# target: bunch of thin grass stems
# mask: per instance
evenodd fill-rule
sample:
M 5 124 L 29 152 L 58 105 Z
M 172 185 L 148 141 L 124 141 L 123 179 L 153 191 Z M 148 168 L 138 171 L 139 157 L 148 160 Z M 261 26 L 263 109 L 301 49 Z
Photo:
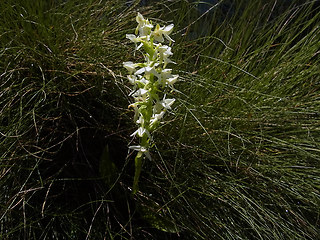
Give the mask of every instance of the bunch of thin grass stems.
M 0 239 L 318 239 L 320 235 L 320 115 L 320 79 L 319 75 L 320 27 L 320 1 L 239 1 L 217 1 L 213 4 L 197 1 L 162 1 L 145 6 L 137 1 L 1 1 L 0 6 L 0 194 Z M 144 161 L 139 192 L 132 198 L 131 191 L 134 169 L 133 156 L 127 149 L 131 134 L 135 128 L 132 111 L 127 108 L 131 101 L 122 62 L 143 58 L 138 50 L 133 57 L 134 47 L 124 36 L 134 31 L 137 10 L 154 22 L 175 24 L 173 49 L 175 65 L 170 65 L 181 77 L 172 94 L 177 100 L 173 109 L 155 135 L 151 161 Z

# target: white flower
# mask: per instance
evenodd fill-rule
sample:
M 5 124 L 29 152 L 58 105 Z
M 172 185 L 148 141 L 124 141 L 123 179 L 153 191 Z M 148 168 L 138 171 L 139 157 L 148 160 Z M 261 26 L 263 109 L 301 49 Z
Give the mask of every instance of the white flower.
M 169 109 L 169 110 L 171 109 L 171 105 L 175 102 L 175 99 L 167 99 L 163 98 L 163 99 L 160 103 L 165 109 Z
M 171 107 L 175 101 L 175 99 L 165 99 L 165 98 L 164 96 L 163 100 L 159 101 L 156 102 L 153 108 L 153 116 L 155 116 L 157 114 L 161 113 L 162 110 L 165 109 L 164 111 L 172 109 L 171 108 Z
M 145 152 L 148 151 L 146 148 L 139 145 L 134 145 L 136 146 L 129 146 L 129 150 L 130 149 L 137 151 Z
M 129 149 L 131 149 L 142 153 L 145 154 L 148 159 L 151 160 L 151 157 L 147 148 L 144 147 L 139 145 L 135 145 L 137 146 L 129 146 Z
M 136 21 L 139 23 L 137 24 L 142 24 L 146 21 L 142 15 L 138 12 L 137 16 L 136 17 Z
M 138 65 L 130 61 L 127 62 L 123 62 L 123 66 L 128 70 L 130 74 L 135 71 L 135 69 L 137 66 Z
M 148 90 L 144 89 L 140 89 L 142 88 L 139 89 L 132 94 L 133 97 L 138 97 L 136 98 L 143 97 L 141 98 L 146 99 L 148 96 Z
M 146 128 L 142 127 L 139 127 L 137 130 L 130 135 L 132 137 L 137 135 L 137 136 L 141 138 L 141 136 L 142 138 L 144 134 L 148 134 L 147 135 L 150 139 L 152 138 L 149 132 Z
M 146 71 L 146 67 L 144 67 L 140 69 L 135 72 L 134 74 L 137 75 L 144 73 Z M 148 68 L 149 70 L 149 67 Z
M 136 120 L 136 123 L 142 125 L 144 124 L 144 119 L 142 115 L 141 114 L 138 120 Z
M 156 75 L 158 78 L 158 82 L 161 84 L 165 84 L 165 80 L 169 78 L 172 78 L 172 74 L 171 73 L 172 69 L 163 69 L 160 74 Z
M 139 50 L 143 45 L 143 43 L 140 43 L 144 40 L 143 39 L 142 37 L 137 37 L 136 35 L 132 34 L 126 34 L 126 38 L 128 38 L 130 40 L 135 43 L 136 49 L 137 50 Z M 139 46 L 137 48 L 137 43 L 138 43 L 140 42 Z
M 147 134 L 147 130 L 145 128 L 141 127 L 139 127 L 135 132 L 130 135 L 132 137 L 136 135 L 139 135 L 137 136 L 142 137 L 146 132 Z
M 146 79 L 144 78 L 139 79 L 141 80 L 137 80 L 144 85 L 146 85 L 150 82 Z
M 174 40 L 169 37 L 169 34 L 172 32 L 174 25 L 172 24 L 169 25 L 164 27 L 160 27 L 160 26 L 161 25 L 157 24 L 154 31 L 152 32 L 152 36 L 153 34 L 155 40 L 159 42 L 163 42 L 164 41 L 163 34 L 171 43 L 171 41 L 174 42 Z
M 133 94 L 130 93 L 133 98 L 134 96 L 134 99 L 136 103 L 141 102 L 146 102 L 149 98 L 149 91 L 145 89 L 140 89 L 136 90 Z
M 165 113 L 165 111 L 162 111 L 158 114 L 153 114 L 150 121 L 151 126 L 153 125 L 158 121 L 162 119 Z
M 158 75 L 158 74 L 154 67 L 146 66 L 148 67 L 144 67 L 136 71 L 134 74 L 137 75 L 141 74 L 145 72 L 146 75 L 155 74 L 153 75 Z
M 170 85 L 172 85 L 176 82 L 177 82 L 179 75 L 172 75 L 172 77 L 167 79 L 166 78 L 166 82 Z
M 158 47 L 159 54 L 160 58 L 161 59 L 159 60 L 164 62 L 164 67 L 169 63 L 176 63 L 172 61 L 167 57 L 174 54 L 171 51 L 171 47 L 164 45 L 160 45 L 162 46 Z
M 141 38 L 140 38 L 133 34 L 126 34 L 126 38 L 127 38 L 133 42 L 136 43 L 140 42 Z
M 137 85 L 135 84 L 140 83 L 144 86 L 148 84 L 149 82 L 150 81 L 146 79 L 140 75 L 127 75 L 127 77 L 129 81 L 132 85 Z M 129 95 L 131 96 L 135 91 L 136 90 L 132 91 Z
M 135 32 L 137 36 L 138 32 L 139 32 L 140 37 L 144 36 L 148 36 L 150 34 L 151 30 L 153 27 L 153 25 L 139 13 L 138 14 L 136 18 L 137 23 L 138 21 L 138 25 Z

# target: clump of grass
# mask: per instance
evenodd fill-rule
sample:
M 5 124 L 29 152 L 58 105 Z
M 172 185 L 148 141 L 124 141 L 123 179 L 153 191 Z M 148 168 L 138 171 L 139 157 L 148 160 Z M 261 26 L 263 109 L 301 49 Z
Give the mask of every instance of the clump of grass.
M 42 1 L 28 2 L 7 1 L 0 3 L 1 15 L 0 65 L 1 73 L 1 118 L 0 122 L 1 176 L 0 186 L 1 190 L 0 233 L 1 239 L 85 239 L 126 234 L 120 225 L 126 223 L 128 213 L 119 207 L 111 206 L 112 196 L 107 194 L 111 189 L 104 185 L 98 171 L 100 156 L 104 147 L 109 144 L 111 158 L 115 155 L 120 171 L 125 162 L 126 156 L 127 134 L 132 130 L 126 125 L 127 99 L 121 79 L 115 73 L 120 68 L 127 47 L 118 40 L 123 38 L 123 31 L 130 27 L 123 22 L 127 18 L 131 20 L 131 14 L 122 1 L 116 3 L 104 2 L 59 1 L 49 2 Z M 116 210 L 110 217 L 109 214 L 112 208 Z M 121 201 L 126 206 L 126 197 Z
M 234 1 L 228 13 L 221 8 L 226 2 L 221 1 L 220 5 L 214 6 L 210 13 L 213 20 L 204 19 L 206 15 L 198 15 L 191 13 L 192 9 L 189 4 L 181 7 L 189 10 L 190 14 L 180 15 L 174 9 L 171 16 L 176 16 L 175 22 L 181 23 L 181 42 L 177 43 L 176 58 L 180 69 L 185 69 L 184 82 L 177 87 L 183 94 L 178 94 L 180 103 L 179 109 L 170 122 L 159 133 L 157 144 L 160 158 L 151 164 L 158 166 L 145 179 L 150 179 L 150 185 L 144 192 L 151 192 L 159 205 L 156 209 L 176 224 L 176 228 L 189 233 L 195 239 L 313 239 L 319 236 L 319 117 L 318 110 L 319 71 L 318 67 L 319 35 L 319 2 L 298 3 L 287 6 L 274 2 L 253 1 L 247 2 Z M 206 36 L 202 31 L 203 23 L 207 27 Z M 145 197 L 143 201 L 151 201 Z
M 137 0 L 131 5 L 123 1 L 69 1 L 1 2 L 0 43 L 0 110 L 0 190 L 0 239 L 133 239 L 196 239 L 316 239 L 319 234 L 319 97 L 319 1 L 296 1 L 290 5 L 275 1 L 221 1 L 198 10 L 199 1 L 182 1 L 161 1 L 155 5 L 142 7 Z M 175 71 L 180 71 L 181 81 L 176 87 L 180 92 L 172 92 L 178 103 L 169 120 L 155 134 L 155 150 L 152 154 L 152 161 L 144 161 L 139 192 L 132 199 L 130 191 L 133 175 L 133 156 L 127 154 L 127 146 L 134 128 L 132 114 L 127 108 L 129 102 L 122 61 L 129 61 L 134 48 L 124 37 L 135 28 L 136 9 L 150 19 L 172 20 L 176 26 L 174 32 Z M 99 172 L 99 165 L 111 169 Z

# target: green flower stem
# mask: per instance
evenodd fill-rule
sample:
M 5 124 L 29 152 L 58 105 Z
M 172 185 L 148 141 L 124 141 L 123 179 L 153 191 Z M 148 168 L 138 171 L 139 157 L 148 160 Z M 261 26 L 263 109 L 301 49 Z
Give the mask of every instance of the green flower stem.
M 150 42 L 143 41 L 143 45 L 145 52 L 149 54 L 151 60 L 152 59 L 154 58 L 155 50 L 153 46 L 153 37 L 152 39 L 151 37 Z
M 135 172 L 133 186 L 133 191 L 132 193 L 133 195 L 138 191 L 139 187 L 139 179 L 142 167 L 143 154 L 142 152 L 138 152 L 135 158 Z M 147 135 L 148 134 L 144 134 L 141 139 L 141 146 L 148 148 L 149 143 L 149 139 Z
M 138 182 L 139 184 L 139 179 L 142 167 L 142 164 L 143 154 L 140 152 L 139 151 L 135 158 L 135 172 L 133 184 L 133 188 L 132 195 L 134 195 L 138 192 L 139 188 Z

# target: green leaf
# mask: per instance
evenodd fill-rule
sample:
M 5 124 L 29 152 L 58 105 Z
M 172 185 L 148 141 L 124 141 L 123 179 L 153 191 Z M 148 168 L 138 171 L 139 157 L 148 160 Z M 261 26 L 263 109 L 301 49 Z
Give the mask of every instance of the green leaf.
M 100 176 L 105 180 L 105 182 L 108 186 L 112 186 L 114 183 L 115 182 L 118 170 L 111 157 L 110 154 L 108 145 L 106 145 L 104 149 L 100 158 L 100 162 L 99 167 Z

